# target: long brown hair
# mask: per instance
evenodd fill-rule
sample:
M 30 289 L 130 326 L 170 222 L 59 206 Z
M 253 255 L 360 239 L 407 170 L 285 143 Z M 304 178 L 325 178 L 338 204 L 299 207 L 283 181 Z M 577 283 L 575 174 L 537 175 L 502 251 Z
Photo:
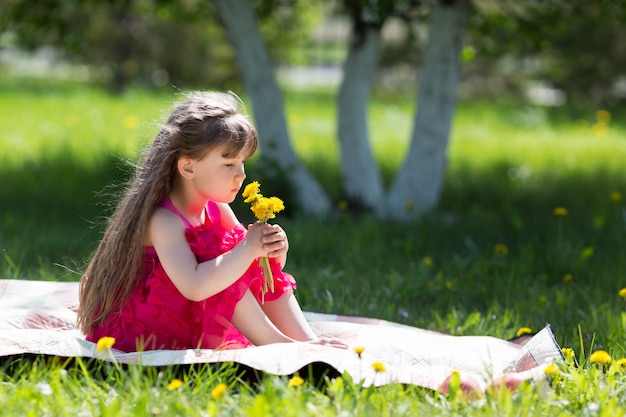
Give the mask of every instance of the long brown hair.
M 226 144 L 226 157 L 234 157 L 244 149 L 250 157 L 256 150 L 258 142 L 257 132 L 250 121 L 237 111 L 242 103 L 233 93 L 194 92 L 187 95 L 183 103 L 175 105 L 169 117 L 149 146 L 145 149 L 123 196 L 109 220 L 105 233 L 83 275 L 80 282 L 78 318 L 78 324 L 83 333 L 89 333 L 93 326 L 104 321 L 112 314 L 117 314 L 132 294 L 141 277 L 144 252 L 143 241 L 149 221 L 156 207 L 170 191 L 177 172 L 177 162 L 180 157 L 187 156 L 194 159 L 200 159 L 217 147 Z

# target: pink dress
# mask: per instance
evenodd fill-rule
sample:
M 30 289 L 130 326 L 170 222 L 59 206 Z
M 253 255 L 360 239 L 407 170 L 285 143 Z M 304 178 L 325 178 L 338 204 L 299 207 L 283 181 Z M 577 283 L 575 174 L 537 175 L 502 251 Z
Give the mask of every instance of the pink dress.
M 141 280 L 136 289 L 119 314 L 113 314 L 105 321 L 95 326 L 86 339 L 95 342 L 104 336 L 115 337 L 114 348 L 127 352 L 160 349 L 181 349 L 194 348 L 217 349 L 239 348 L 249 346 L 250 342 L 231 324 L 235 306 L 249 288 L 256 299 L 261 301 L 262 269 L 256 259 L 241 277 L 229 287 L 214 296 L 198 302 L 191 301 L 181 294 L 166 274 L 153 247 L 145 247 L 144 265 Z M 241 224 L 227 231 L 220 226 L 220 210 L 212 200 L 207 205 L 207 219 L 204 225 L 192 226 L 167 198 L 160 205 L 178 215 L 185 224 L 186 238 L 198 262 L 210 260 L 230 250 L 245 237 L 246 231 Z M 281 270 L 279 264 L 270 260 L 275 286 L 274 292 L 265 294 L 264 302 L 270 302 L 277 299 L 286 292 L 293 291 L 296 287 L 295 278 Z

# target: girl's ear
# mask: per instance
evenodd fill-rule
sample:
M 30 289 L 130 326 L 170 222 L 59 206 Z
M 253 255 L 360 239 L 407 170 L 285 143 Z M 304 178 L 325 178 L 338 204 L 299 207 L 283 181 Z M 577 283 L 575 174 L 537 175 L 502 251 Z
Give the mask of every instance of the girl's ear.
M 183 178 L 187 179 L 191 179 L 194 175 L 194 171 L 193 160 L 188 157 L 182 157 L 178 159 L 177 166 L 179 173 Z

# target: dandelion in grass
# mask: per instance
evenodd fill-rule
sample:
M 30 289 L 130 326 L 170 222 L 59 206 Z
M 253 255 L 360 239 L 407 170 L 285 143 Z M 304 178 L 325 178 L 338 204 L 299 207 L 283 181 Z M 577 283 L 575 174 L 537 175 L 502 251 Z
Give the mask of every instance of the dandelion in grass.
M 615 364 L 618 368 L 619 369 L 623 371 L 626 370 L 626 358 L 623 357 L 615 361 Z
M 220 383 L 215 387 L 213 389 L 211 393 L 211 397 L 214 399 L 218 399 L 223 397 L 227 389 L 227 385 L 224 382 Z
M 337 208 L 342 211 L 346 211 L 348 208 L 348 202 L 344 200 L 338 201 Z
M 545 375 L 550 376 L 555 376 L 559 374 L 561 372 L 555 364 L 549 364 L 544 370 Z
M 507 246 L 501 243 L 499 243 L 494 246 L 494 254 L 497 256 L 503 257 L 507 256 L 509 251 Z
M 531 334 L 532 332 L 532 330 L 528 327 L 520 327 L 516 333 L 516 336 L 519 337 L 525 335 Z
M 617 202 L 621 201 L 623 197 L 621 193 L 618 191 L 613 191 L 609 193 L 609 200 L 612 202 Z
M 167 386 L 167 390 L 172 391 L 176 390 L 183 386 L 184 384 L 182 380 L 178 379 L 173 379 Z
M 573 359 L 575 353 L 573 349 L 565 347 L 561 349 L 561 350 L 566 360 L 568 360 L 568 361 Z
M 568 283 L 569 282 L 573 279 L 573 275 L 570 273 L 568 273 L 564 275 L 562 279 L 564 283 Z
M 557 217 L 564 217 L 568 215 L 568 211 L 566 208 L 562 207 L 557 207 L 553 209 L 553 215 Z
M 299 376 L 296 375 L 289 379 L 288 385 L 292 387 L 297 387 L 303 384 L 304 383 L 304 379 Z
M 602 109 L 595 111 L 596 120 L 599 121 L 597 122 L 608 124 L 611 120 L 612 117 L 609 111 Z
M 619 292 L 619 296 L 626 299 L 626 288 L 622 288 Z
M 592 353 L 589 358 L 589 362 L 600 365 L 607 365 L 612 362 L 612 357 L 606 351 L 602 350 L 597 350 Z
M 431 267 L 433 265 L 433 261 L 432 258 L 428 257 L 425 257 L 423 260 L 423 262 L 427 267 Z
M 283 201 L 276 197 L 264 197 L 260 192 L 260 184 L 256 181 L 247 184 L 242 194 L 246 203 L 251 203 L 251 210 L 257 219 L 262 223 L 266 223 L 271 219 L 276 218 L 276 213 L 284 210 L 284 205 Z M 274 285 L 273 276 L 268 257 L 261 257 L 259 260 L 260 264 L 263 269 L 263 274 L 264 280 L 262 288 L 262 303 L 264 300 L 264 295 L 269 291 L 274 292 Z
M 97 348 L 98 352 L 101 352 L 105 350 L 110 350 L 115 343 L 115 338 L 106 336 L 101 338 L 97 341 Z
M 378 373 L 382 373 L 387 371 L 386 367 L 383 362 L 378 361 L 376 361 L 372 363 L 371 366 L 377 374 Z
M 361 346 L 359 346 L 354 348 L 354 352 L 358 355 L 359 358 L 361 358 L 363 351 L 364 353 L 365 348 Z
M 135 129 L 138 125 L 140 120 L 136 117 L 138 116 L 131 115 L 129 115 L 124 118 L 123 123 L 126 128 L 130 130 Z

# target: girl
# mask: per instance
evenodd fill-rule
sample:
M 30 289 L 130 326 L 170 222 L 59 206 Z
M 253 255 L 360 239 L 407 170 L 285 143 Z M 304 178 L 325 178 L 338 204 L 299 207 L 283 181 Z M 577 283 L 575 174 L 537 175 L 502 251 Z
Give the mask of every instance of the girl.
M 280 226 L 257 223 L 248 226 L 247 230 L 240 224 L 229 205 L 236 198 L 245 178 L 244 161 L 256 151 L 258 141 L 257 132 L 249 120 L 238 112 L 239 100 L 232 94 L 199 92 L 190 94 L 185 102 L 175 107 L 168 119 L 145 152 L 131 183 L 110 220 L 102 240 L 81 279 L 78 324 L 89 340 L 94 342 L 104 336 L 115 337 L 115 347 L 123 351 L 199 348 L 234 348 L 280 342 L 319 341 L 307 323 L 293 294 L 296 284 L 292 276 L 282 271 L 289 246 L 286 234 Z M 263 276 L 257 260 L 262 256 L 269 257 L 275 281 L 274 293 L 265 294 L 263 304 L 259 303 Z

